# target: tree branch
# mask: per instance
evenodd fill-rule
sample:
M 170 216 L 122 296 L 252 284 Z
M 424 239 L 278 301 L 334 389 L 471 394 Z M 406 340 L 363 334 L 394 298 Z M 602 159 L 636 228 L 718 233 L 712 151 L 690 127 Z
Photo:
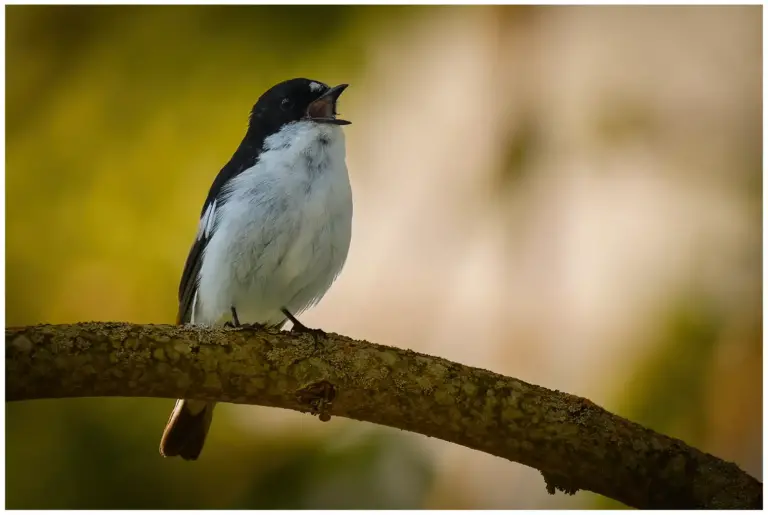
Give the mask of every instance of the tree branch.
M 312 336 L 250 329 L 206 329 L 190 326 L 136 325 L 120 323 L 86 323 L 70 325 L 45 325 L 6 329 L 6 395 L 8 401 L 52 398 L 104 396 L 189 398 L 286 408 L 319 415 L 321 420 L 340 416 L 394 427 L 441 439 L 540 469 L 552 494 L 556 488 L 573 494 L 577 489 L 590 490 L 637 508 L 762 508 L 762 484 L 732 464 L 612 414 L 588 400 L 434 357 L 330 334 L 316 347 Z

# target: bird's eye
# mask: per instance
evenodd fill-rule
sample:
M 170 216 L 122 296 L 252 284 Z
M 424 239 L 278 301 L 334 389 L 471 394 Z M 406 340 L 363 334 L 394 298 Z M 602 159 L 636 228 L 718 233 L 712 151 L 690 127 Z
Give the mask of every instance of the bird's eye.
M 294 104 L 293 103 L 289 98 L 283 98 L 281 102 L 281 110 L 286 111 L 292 108 Z

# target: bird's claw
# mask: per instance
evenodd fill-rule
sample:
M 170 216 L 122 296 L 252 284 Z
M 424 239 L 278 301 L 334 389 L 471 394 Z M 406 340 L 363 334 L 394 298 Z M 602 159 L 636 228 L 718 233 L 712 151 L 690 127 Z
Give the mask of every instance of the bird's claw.
M 284 307 L 281 311 L 292 323 L 291 333 L 299 334 L 303 333 L 312 335 L 314 341 L 315 349 L 317 349 L 320 342 L 320 338 L 326 338 L 326 333 L 322 330 L 309 328 L 303 324 Z
M 301 334 L 308 334 L 313 337 L 315 349 L 319 348 L 321 339 L 324 339 L 327 335 L 322 329 L 318 329 L 309 328 L 300 323 L 298 324 L 294 324 L 291 330 L 292 333 Z
M 266 326 L 262 324 L 256 323 L 247 323 L 240 326 L 245 329 L 261 331 L 266 329 Z

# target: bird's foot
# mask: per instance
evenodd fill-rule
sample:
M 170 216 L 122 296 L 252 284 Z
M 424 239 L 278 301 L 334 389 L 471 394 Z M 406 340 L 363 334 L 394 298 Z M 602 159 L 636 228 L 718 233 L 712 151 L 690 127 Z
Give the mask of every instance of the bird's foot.
M 291 332 L 302 334 L 300 333 L 310 334 L 313 338 L 316 349 L 320 344 L 321 339 L 326 338 L 327 334 L 321 329 L 308 328 L 302 324 L 292 326 Z
M 259 331 L 268 329 L 267 328 L 267 326 L 263 324 L 255 323 L 245 323 L 247 324 L 242 324 L 240 327 L 244 329 L 255 330 Z
M 287 309 L 284 308 L 280 311 L 291 321 L 293 325 L 290 332 L 301 334 L 301 333 L 310 334 L 313 338 L 316 350 L 320 343 L 320 339 L 327 336 L 323 330 L 310 328 L 301 323 L 297 318 L 290 313 Z

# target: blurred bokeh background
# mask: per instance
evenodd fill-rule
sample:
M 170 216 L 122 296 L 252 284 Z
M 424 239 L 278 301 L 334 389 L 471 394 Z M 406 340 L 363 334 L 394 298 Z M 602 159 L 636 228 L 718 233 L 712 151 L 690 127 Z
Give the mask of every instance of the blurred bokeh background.
M 239 143 L 252 102 L 270 85 L 294 76 L 351 84 L 340 109 L 354 124 L 346 129 L 355 209 L 352 246 L 345 270 L 320 305 L 304 315 L 304 323 L 355 337 L 421 351 L 584 396 L 619 414 L 733 462 L 762 480 L 761 213 L 762 194 L 761 7 L 92 7 L 6 6 L 6 325 L 104 320 L 170 324 L 175 318 L 177 284 L 209 184 Z M 434 439 L 336 418 L 324 425 L 315 418 L 279 409 L 221 405 L 200 462 L 163 460 L 156 450 L 172 399 L 79 399 L 6 404 L 6 496 L 8 508 L 578 508 L 617 506 L 593 493 L 548 496 L 538 471 Z

